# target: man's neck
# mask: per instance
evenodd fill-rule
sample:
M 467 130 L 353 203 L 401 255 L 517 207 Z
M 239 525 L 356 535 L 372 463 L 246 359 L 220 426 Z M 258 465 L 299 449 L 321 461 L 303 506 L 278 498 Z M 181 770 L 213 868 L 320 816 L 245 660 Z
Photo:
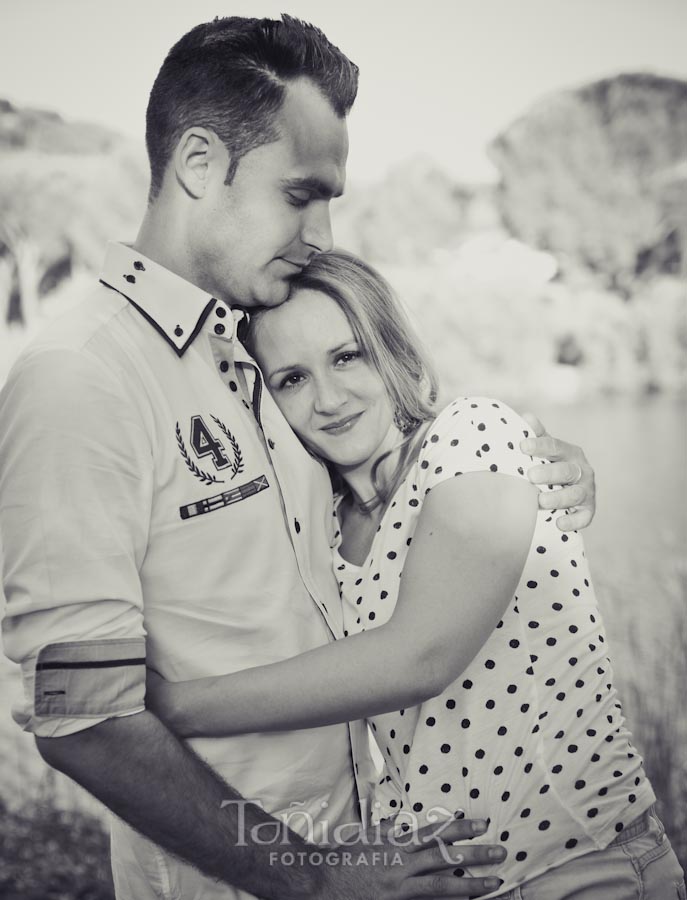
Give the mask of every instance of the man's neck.
M 132 248 L 177 275 L 193 284 L 197 284 L 190 263 L 188 247 L 182 233 L 182 229 L 173 208 L 162 200 L 159 200 L 149 206 L 145 214 L 135 241 Z

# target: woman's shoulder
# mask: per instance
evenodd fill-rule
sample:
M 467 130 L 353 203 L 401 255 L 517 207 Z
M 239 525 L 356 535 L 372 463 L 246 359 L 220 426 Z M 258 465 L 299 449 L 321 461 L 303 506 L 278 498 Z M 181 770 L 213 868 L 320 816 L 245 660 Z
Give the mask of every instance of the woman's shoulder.
M 478 396 L 457 397 L 441 411 L 427 431 L 419 455 L 420 470 L 430 470 L 434 475 L 448 477 L 472 471 L 492 471 L 524 477 L 526 469 L 532 463 L 532 458 L 522 453 L 519 448 L 520 441 L 531 433 L 527 424 L 510 406 L 494 398 Z
M 427 437 L 431 442 L 435 435 L 440 439 L 444 434 L 459 430 L 466 432 L 475 431 L 479 435 L 491 430 L 499 436 L 507 434 L 511 437 L 517 437 L 518 442 L 525 437 L 529 436 L 530 430 L 525 420 L 507 404 L 502 401 L 490 397 L 476 396 L 467 396 L 454 399 L 438 414 L 427 433 Z

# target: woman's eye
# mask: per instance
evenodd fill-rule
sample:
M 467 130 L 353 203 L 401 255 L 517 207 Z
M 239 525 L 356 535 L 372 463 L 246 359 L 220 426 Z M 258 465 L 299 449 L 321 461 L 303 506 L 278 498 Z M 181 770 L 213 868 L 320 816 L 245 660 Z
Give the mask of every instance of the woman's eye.
M 302 374 L 296 372 L 288 375 L 283 378 L 278 385 L 279 389 L 286 389 L 295 387 L 302 383 L 303 379 Z
M 341 364 L 345 365 L 361 358 L 362 354 L 358 350 L 354 351 L 347 351 L 338 355 L 337 360 L 336 359 L 337 364 Z

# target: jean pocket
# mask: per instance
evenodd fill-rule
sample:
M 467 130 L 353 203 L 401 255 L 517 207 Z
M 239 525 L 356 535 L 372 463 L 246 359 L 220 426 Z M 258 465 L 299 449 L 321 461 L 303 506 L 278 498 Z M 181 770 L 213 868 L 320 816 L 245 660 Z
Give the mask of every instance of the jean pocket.
M 667 837 L 663 837 L 662 841 L 651 853 L 647 853 L 641 858 L 640 873 L 643 889 L 642 897 L 648 900 L 662 900 L 669 897 L 675 897 L 679 900 L 686 900 L 683 873 L 678 860 Z

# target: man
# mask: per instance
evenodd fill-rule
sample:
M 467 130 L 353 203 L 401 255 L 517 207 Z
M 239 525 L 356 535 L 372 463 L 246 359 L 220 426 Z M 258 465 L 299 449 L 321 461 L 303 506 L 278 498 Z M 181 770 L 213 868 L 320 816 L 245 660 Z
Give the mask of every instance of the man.
M 17 716 L 49 763 L 73 777 L 113 810 L 113 868 L 118 897 L 133 900 L 160 898 L 236 898 L 246 891 L 266 897 L 362 898 L 471 895 L 494 890 L 493 879 L 455 879 L 451 868 L 501 858 L 502 848 L 403 846 L 398 861 L 393 838 L 379 836 L 373 865 L 347 866 L 343 849 L 324 867 L 305 837 L 337 842 L 332 826 L 355 822 L 370 779 L 365 728 L 358 724 L 282 734 L 196 741 L 184 746 L 144 707 L 145 661 L 172 681 L 216 674 L 293 656 L 341 635 L 341 619 L 329 555 L 330 499 L 325 473 L 302 448 L 263 389 L 260 372 L 235 338 L 241 308 L 279 304 L 288 296 L 290 278 L 332 244 L 328 202 L 343 191 L 347 150 L 346 117 L 357 90 L 357 69 L 316 29 L 285 16 L 282 22 L 229 18 L 196 27 L 172 48 L 154 84 L 148 108 L 146 137 L 151 167 L 150 204 L 134 247 L 111 245 L 94 295 L 30 346 L 11 373 L 0 402 L 0 521 L 8 605 L 4 628 L 5 649 L 22 667 L 27 699 Z M 263 837 L 275 820 L 241 795 L 298 825 L 302 836 L 281 828 L 278 839 Z M 447 841 L 470 837 L 484 826 L 457 821 L 442 834 Z M 298 865 L 275 865 L 274 848 L 297 850 Z

